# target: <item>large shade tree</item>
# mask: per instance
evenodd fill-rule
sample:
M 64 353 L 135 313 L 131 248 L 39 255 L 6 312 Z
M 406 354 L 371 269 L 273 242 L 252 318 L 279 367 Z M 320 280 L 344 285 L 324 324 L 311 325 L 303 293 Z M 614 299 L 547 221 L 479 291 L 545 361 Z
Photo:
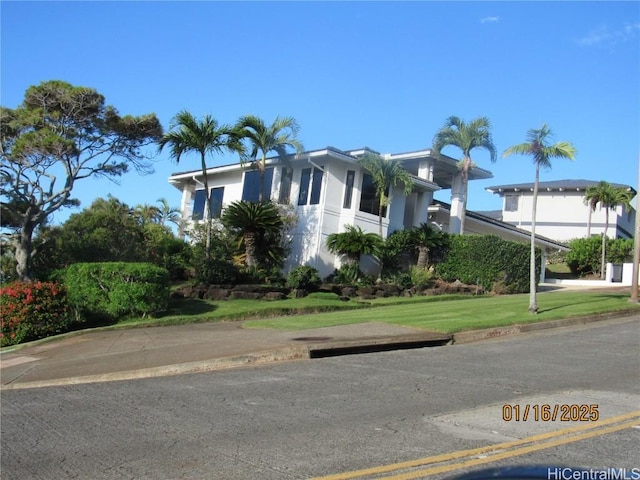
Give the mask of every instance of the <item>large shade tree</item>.
M 0 195 L 4 211 L 10 212 L 10 222 L 3 222 L 3 226 L 12 230 L 7 235 L 14 248 L 17 274 L 21 280 L 32 280 L 32 264 L 38 250 L 33 243 L 34 232 L 55 212 L 61 208 L 79 204 L 71 195 L 76 182 L 89 177 L 105 177 L 112 180 L 124 174 L 131 167 L 142 173 L 152 172 L 150 157 L 144 147 L 160 139 L 162 135 L 162 125 L 154 114 L 138 116 L 121 116 L 115 108 L 106 104 L 104 96 L 90 88 L 72 85 L 66 82 L 54 80 L 27 88 L 22 104 L 15 109 L 0 107 L 0 134 L 1 140 Z
M 451 212 L 449 232 L 463 234 L 466 213 L 469 172 L 475 165 L 471 157 L 471 151 L 479 147 L 489 152 L 491 161 L 495 162 L 497 157 L 496 148 L 493 142 L 491 132 L 491 123 L 487 117 L 482 117 L 475 119 L 468 123 L 456 116 L 450 116 L 443 126 L 435 135 L 433 141 L 433 149 L 438 153 L 448 146 L 456 147 L 462 151 L 463 157 L 458 163 L 461 177 L 461 212 L 455 212 L 453 202 Z M 456 228 L 458 214 L 460 218 L 459 230 Z
M 170 150 L 171 158 L 178 164 L 185 153 L 195 153 L 199 154 L 204 189 L 206 197 L 204 213 L 204 219 L 206 220 L 205 251 L 206 259 L 210 256 L 212 220 L 211 215 L 212 210 L 206 162 L 207 155 L 220 154 L 231 152 L 243 153 L 244 149 L 233 128 L 229 126 L 219 124 L 217 120 L 210 115 L 205 115 L 203 119 L 199 120 L 193 116 L 190 112 L 183 110 L 174 117 L 171 126 L 171 130 L 163 135 L 159 142 L 160 152 L 167 146 Z
M 272 124 L 268 125 L 260 118 L 254 115 L 247 115 L 240 118 L 236 124 L 237 135 L 249 144 L 249 153 L 244 158 L 249 160 L 254 168 L 258 169 L 260 176 L 260 189 L 258 199 L 259 203 L 270 199 L 265 197 L 265 182 L 266 160 L 269 153 L 274 152 L 281 160 L 287 156 L 290 147 L 300 154 L 303 150 L 303 145 L 298 139 L 299 125 L 293 117 L 276 117 Z
M 403 190 L 406 195 L 410 194 L 414 184 L 411 176 L 398 162 L 386 160 L 379 155 L 368 153 L 358 159 L 359 163 L 372 177 L 379 203 L 378 213 L 379 221 L 379 236 L 383 238 L 382 220 L 383 216 L 383 208 L 390 204 L 392 188 L 402 186 Z
M 535 166 L 535 177 L 533 194 L 532 219 L 530 245 L 531 249 L 530 254 L 530 294 L 529 311 L 536 314 L 538 310 L 537 299 L 536 264 L 535 257 L 535 241 L 536 211 L 539 181 L 540 171 L 541 167 L 549 169 L 552 167 L 551 160 L 556 158 L 573 160 L 576 152 L 575 147 L 570 143 L 562 140 L 550 146 L 549 142 L 553 137 L 553 133 L 547 125 L 544 123 L 540 129 L 530 129 L 527 133 L 526 142 L 512 146 L 505 150 L 502 157 L 507 157 L 511 155 L 532 155 Z
M 609 222 L 609 210 L 615 210 L 619 205 L 623 205 L 629 210 L 632 197 L 632 193 L 629 189 L 622 187 L 616 187 L 605 181 L 601 181 L 597 184 L 586 188 L 584 202 L 589 206 L 590 210 L 594 210 L 598 204 L 605 212 L 605 228 L 602 235 L 600 276 L 604 280 L 606 265 L 606 241 Z

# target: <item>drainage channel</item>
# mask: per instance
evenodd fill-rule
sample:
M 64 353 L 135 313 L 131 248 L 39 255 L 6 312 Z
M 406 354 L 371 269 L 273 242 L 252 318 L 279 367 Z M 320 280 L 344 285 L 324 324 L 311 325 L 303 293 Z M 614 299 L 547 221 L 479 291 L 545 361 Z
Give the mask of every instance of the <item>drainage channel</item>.
M 333 342 L 326 345 L 318 344 L 308 345 L 310 359 L 348 355 L 371 353 L 397 350 L 414 349 L 443 346 L 451 343 L 451 338 L 440 338 L 436 339 L 423 339 L 396 341 L 375 342 Z M 320 341 L 317 339 L 310 339 L 306 341 Z

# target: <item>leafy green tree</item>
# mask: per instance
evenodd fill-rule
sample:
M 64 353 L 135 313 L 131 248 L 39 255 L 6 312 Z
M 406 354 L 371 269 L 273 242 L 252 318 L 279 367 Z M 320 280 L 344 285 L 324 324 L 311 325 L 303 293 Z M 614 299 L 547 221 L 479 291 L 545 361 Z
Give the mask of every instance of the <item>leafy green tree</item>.
M 605 210 L 605 228 L 602 235 L 601 252 L 601 263 L 600 274 L 602 279 L 605 279 L 606 259 L 606 240 L 609 223 L 609 210 L 615 210 L 619 205 L 623 205 L 629 210 L 632 197 L 631 191 L 622 187 L 615 187 L 605 181 L 601 181 L 596 185 L 589 186 L 586 190 L 584 200 L 591 210 L 595 210 L 596 206 L 598 205 Z
M 537 296 L 535 241 L 536 209 L 538 192 L 540 167 L 551 169 L 551 159 L 559 158 L 573 160 L 576 152 L 575 148 L 571 143 L 563 141 L 550 145 L 547 142 L 552 138 L 553 134 L 547 125 L 544 123 L 540 129 L 530 129 L 527 133 L 527 141 L 510 147 L 503 153 L 503 158 L 514 154 L 521 155 L 532 155 L 535 165 L 535 178 L 533 196 L 532 218 L 530 248 L 530 296 L 529 311 L 534 314 L 538 312 Z
M 345 232 L 329 234 L 326 241 L 327 248 L 331 253 L 345 256 L 348 264 L 358 266 L 362 255 L 370 255 L 377 256 L 383 244 L 383 240 L 378 234 L 372 233 L 365 233 L 359 226 L 349 225 L 345 225 Z
M 210 115 L 206 115 L 202 120 L 198 120 L 189 111 L 181 111 L 174 118 L 169 132 L 165 133 L 159 142 L 160 152 L 168 145 L 171 157 L 177 164 L 185 153 L 195 152 L 200 154 L 200 162 L 203 179 L 204 188 L 207 198 L 205 205 L 204 218 L 207 222 L 205 255 L 209 259 L 212 223 L 211 213 L 212 209 L 207 171 L 206 158 L 207 154 L 222 154 L 226 152 L 243 152 L 243 148 L 232 128 L 226 125 L 220 125 L 217 120 Z
M 458 167 L 461 173 L 462 187 L 462 208 L 459 232 L 453 232 L 463 234 L 466 215 L 467 196 L 469 172 L 475 165 L 471 158 L 471 151 L 476 148 L 484 148 L 489 152 L 491 161 L 496 162 L 496 148 L 493 142 L 491 132 L 491 123 L 487 117 L 481 117 L 473 120 L 468 124 L 456 116 L 451 116 L 446 120 L 444 125 L 435 135 L 433 141 L 433 148 L 438 153 L 447 146 L 453 146 L 459 148 L 463 154 L 463 158 L 458 163 Z M 454 225 L 453 218 L 456 214 L 452 209 L 451 213 L 450 228 Z
M 245 264 L 249 267 L 253 267 L 259 264 L 258 252 L 262 241 L 269 243 L 273 242 L 274 238 L 279 236 L 283 223 L 276 206 L 270 202 L 259 202 L 237 201 L 226 207 L 222 216 L 222 222 L 225 227 L 238 234 L 243 240 L 245 251 Z
M 162 126 L 154 114 L 139 116 L 121 116 L 114 107 L 106 105 L 104 96 L 91 88 L 75 86 L 62 81 L 47 81 L 27 89 L 22 104 L 15 109 L 0 107 L 0 153 L 2 160 L 0 171 L 0 198 L 11 214 L 13 226 L 10 236 L 15 253 L 18 278 L 25 280 L 33 279 L 32 264 L 38 252 L 33 243 L 34 233 L 56 210 L 79 203 L 70 197 L 76 181 L 91 177 L 117 178 L 133 167 L 139 172 L 146 173 L 151 171 L 150 159 L 144 152 L 144 147 L 158 140 L 162 134 Z
M 424 223 L 419 226 L 413 227 L 410 231 L 410 240 L 413 245 L 418 251 L 417 267 L 424 269 L 429 266 L 429 254 L 431 250 L 444 246 L 446 243 L 447 234 L 435 229 L 426 223 Z
M 376 194 L 379 200 L 379 237 L 383 238 L 382 220 L 383 216 L 383 207 L 388 206 L 390 202 L 391 188 L 402 185 L 405 194 L 410 194 L 413 187 L 413 180 L 411 176 L 398 162 L 386 160 L 378 155 L 367 153 L 364 156 L 358 159 L 359 164 L 371 175 L 376 189 Z
M 261 118 L 253 115 L 247 115 L 240 118 L 236 125 L 237 135 L 248 142 L 250 146 L 249 158 L 253 167 L 259 169 L 261 182 L 258 201 L 270 200 L 264 198 L 266 162 L 267 155 L 271 152 L 275 152 L 280 159 L 284 158 L 288 153 L 286 148 L 292 148 L 298 153 L 303 152 L 303 145 L 297 138 L 299 126 L 296 120 L 292 117 L 277 117 L 269 127 Z
M 159 223 L 160 213 L 159 208 L 153 205 L 148 204 L 144 203 L 136 206 L 133 210 L 133 215 L 143 226 L 152 223 Z

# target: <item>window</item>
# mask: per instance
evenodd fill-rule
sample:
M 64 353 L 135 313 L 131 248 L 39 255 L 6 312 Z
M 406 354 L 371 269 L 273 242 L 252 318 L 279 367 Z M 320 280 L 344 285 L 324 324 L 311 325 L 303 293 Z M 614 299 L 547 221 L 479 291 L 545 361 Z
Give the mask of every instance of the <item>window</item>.
M 204 207 L 206 195 L 204 190 L 195 190 L 194 200 L 192 214 L 192 220 L 202 220 L 204 217 Z
M 324 174 L 323 170 L 314 167 L 313 172 L 312 183 L 310 203 L 311 205 L 315 205 L 319 204 L 322 182 L 323 174 Z
M 514 212 L 518 210 L 518 198 L 520 198 L 516 195 L 505 195 L 505 211 L 510 212 Z
M 291 168 L 283 168 L 282 173 L 280 185 L 280 190 L 279 194 L 278 203 L 283 204 L 288 204 L 290 200 L 290 195 L 292 179 L 293 171 Z
M 311 195 L 309 204 L 314 205 L 319 203 L 322 183 L 323 170 L 314 167 L 314 168 L 308 168 L 302 169 L 301 175 L 299 196 L 298 201 L 298 205 L 306 205 L 309 199 L 309 191 Z
M 211 190 L 210 198 L 211 212 L 211 218 L 220 218 L 222 210 L 222 206 L 224 191 L 224 187 L 218 187 Z
M 244 176 L 244 180 L 242 196 L 242 200 L 244 201 L 259 202 L 259 195 L 261 184 L 260 172 L 257 170 L 247 170 Z M 273 175 L 273 168 L 269 168 L 265 170 L 264 177 L 264 185 L 263 200 L 269 200 L 272 185 Z
M 345 192 L 344 197 L 343 208 L 351 208 L 352 198 L 354 183 L 355 175 L 355 171 L 351 170 L 347 170 L 347 175 L 345 187 Z
M 380 214 L 380 205 L 379 198 L 376 192 L 376 188 L 371 175 L 366 173 L 363 176 L 361 197 L 359 210 L 363 212 L 378 215 Z M 381 216 L 386 218 L 386 205 L 382 210 Z

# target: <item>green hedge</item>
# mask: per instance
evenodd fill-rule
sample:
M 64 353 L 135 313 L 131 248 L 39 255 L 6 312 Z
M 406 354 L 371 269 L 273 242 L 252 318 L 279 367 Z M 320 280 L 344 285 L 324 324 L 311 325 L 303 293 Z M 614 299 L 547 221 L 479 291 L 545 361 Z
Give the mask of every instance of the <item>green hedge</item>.
M 529 292 L 530 245 L 504 240 L 494 235 L 451 235 L 450 240 L 450 246 L 443 262 L 436 265 L 436 274 L 445 281 L 453 281 L 458 280 L 467 284 L 480 284 L 485 290 L 509 293 L 524 293 Z M 541 251 L 536 248 L 536 278 L 539 279 Z
M 127 316 L 140 315 L 144 316 L 167 310 L 169 295 L 169 274 L 166 269 L 147 263 L 110 262 L 108 263 L 79 263 L 71 265 L 65 269 L 63 276 L 69 303 L 83 318 L 90 321 L 115 320 Z

